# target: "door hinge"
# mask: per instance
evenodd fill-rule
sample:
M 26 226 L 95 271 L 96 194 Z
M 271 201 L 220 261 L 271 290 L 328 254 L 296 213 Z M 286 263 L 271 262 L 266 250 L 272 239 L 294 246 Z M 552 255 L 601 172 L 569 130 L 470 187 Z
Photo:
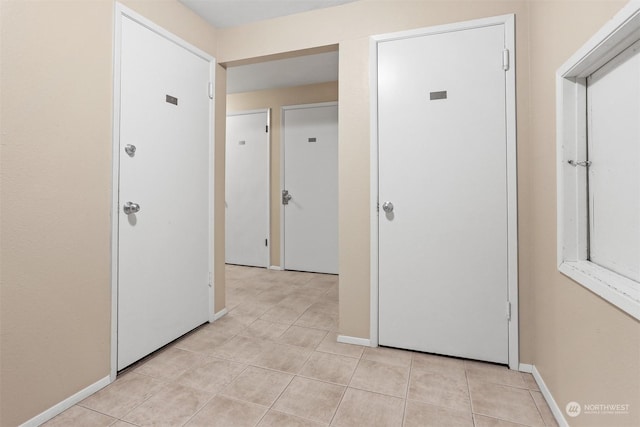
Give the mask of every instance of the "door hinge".
M 209 281 L 208 286 L 211 287 L 212 287 L 212 274 L 213 273 L 209 272 Z
M 504 71 L 508 71 L 510 67 L 510 53 L 508 49 L 504 49 L 503 52 L 503 69 Z
M 212 82 L 209 82 L 208 87 L 208 95 L 210 99 L 214 99 L 214 87 Z
M 268 246 L 268 239 L 265 239 L 265 246 Z
M 269 127 L 267 124 L 265 127 L 265 133 L 268 133 L 269 131 Z
M 508 321 L 512 320 L 511 319 L 511 304 L 508 300 L 507 302 L 506 309 L 506 316 Z
M 377 202 L 376 210 L 378 213 L 380 209 L 380 205 L 379 202 Z

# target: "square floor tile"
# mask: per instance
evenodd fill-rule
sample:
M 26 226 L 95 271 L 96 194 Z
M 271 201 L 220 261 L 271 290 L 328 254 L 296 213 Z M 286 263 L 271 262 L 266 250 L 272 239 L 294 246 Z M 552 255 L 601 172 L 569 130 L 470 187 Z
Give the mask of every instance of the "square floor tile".
M 260 355 L 266 347 L 267 342 L 265 340 L 258 338 L 250 338 L 238 335 L 227 341 L 212 352 L 214 356 L 225 359 L 241 363 L 250 363 Z
M 42 425 L 42 427 L 63 427 L 72 426 L 95 427 L 104 427 L 112 425 L 116 420 L 116 419 L 94 411 L 80 406 L 73 406 L 67 410 Z
M 473 415 L 474 419 L 475 427 L 527 427 L 522 424 L 514 423 L 507 421 L 475 414 Z
M 288 329 L 279 337 L 278 341 L 282 343 L 302 347 L 313 349 L 326 337 L 328 331 L 302 327 L 293 325 Z
M 466 378 L 465 365 L 463 360 L 449 357 L 417 352 L 413 353 L 412 370 L 420 370 L 438 373 L 449 376 L 455 376 L 464 379 Z
M 271 308 L 260 317 L 260 319 L 272 322 L 282 323 L 290 325 L 294 323 L 304 312 L 304 310 L 298 310 L 278 305 Z
M 327 424 L 331 421 L 343 395 L 345 387 L 299 377 L 295 377 L 273 406 L 273 409 L 307 419 Z
M 269 307 L 264 304 L 255 302 L 252 297 L 250 297 L 233 309 L 233 315 L 240 315 L 250 317 L 258 318 L 267 311 Z
M 302 368 L 311 354 L 312 350 L 300 347 L 291 346 L 286 344 L 268 343 L 265 348 L 265 351 L 258 356 L 252 363 L 255 366 L 276 370 L 292 374 L 297 374 Z
M 295 325 L 305 327 L 320 329 L 328 331 L 333 331 L 337 329 L 338 323 L 338 316 L 337 314 L 311 310 L 310 309 L 305 311 L 295 323 Z
M 268 289 L 255 296 L 252 301 L 263 304 L 269 309 L 283 300 L 287 295 L 287 293 L 279 289 Z
M 526 387 L 531 390 L 534 390 L 539 391 L 539 388 L 532 374 L 530 373 L 520 372 L 521 375 Z
M 183 425 L 187 421 L 214 396 L 213 394 L 195 390 L 190 388 L 177 385 L 168 385 L 150 398 L 127 414 L 122 420 L 141 426 L 163 426 L 170 427 Z
M 403 417 L 404 407 L 404 400 L 399 398 L 379 394 L 350 388 L 348 388 L 341 402 L 332 424 L 336 426 L 343 427 L 365 426 L 370 427 L 390 427 L 401 426 Z
M 338 301 L 321 298 L 310 306 L 308 310 L 313 311 L 324 312 L 332 314 L 337 315 L 339 310 Z
M 410 368 L 412 359 L 412 352 L 408 351 L 384 347 L 377 347 L 373 348 L 365 348 L 362 358 L 364 359 L 396 365 Z
M 268 408 L 250 403 L 227 398 L 222 396 L 216 396 L 185 425 L 191 427 L 255 427 L 266 412 Z
M 233 381 L 242 371 L 246 369 L 246 365 L 222 359 L 215 358 L 211 358 L 204 365 L 188 370 L 176 380 L 178 384 L 207 392 L 216 393 Z
M 408 380 L 409 380 L 409 368 L 370 360 L 361 359 L 350 382 L 350 387 L 356 388 L 379 393 L 404 398 L 406 397 Z
M 452 427 L 474 427 L 471 411 L 459 411 L 451 409 L 409 400 L 406 405 L 406 409 L 404 423 L 404 427 L 439 427 L 443 426 Z
M 232 337 L 232 335 L 227 334 L 220 330 L 214 330 L 203 328 L 181 339 L 174 344 L 173 347 L 180 349 L 198 353 L 211 354 L 214 350 Z
M 517 423 L 533 426 L 544 426 L 544 422 L 539 413 L 533 398 L 528 390 L 495 384 L 478 382 L 470 382 L 471 401 L 474 414 L 483 415 Z
M 293 379 L 292 375 L 270 370 L 254 367 L 249 367 L 228 386 L 223 390 L 222 394 L 235 399 L 242 400 L 266 406 L 271 406 Z
M 315 296 L 311 295 L 307 292 L 302 293 L 297 289 L 293 288 L 291 293 L 277 305 L 280 307 L 289 308 L 302 313 L 308 309 L 317 299 L 318 295 Z
M 338 334 L 335 332 L 329 332 L 323 340 L 318 346 L 315 350 L 319 351 L 341 355 L 346 356 L 357 358 L 361 357 L 363 353 L 365 348 L 364 346 L 341 343 L 338 342 L 337 339 Z
M 455 376 L 449 376 L 438 373 L 418 370 L 413 370 L 411 374 L 408 397 L 409 399 L 416 400 L 434 405 L 450 408 L 462 411 L 470 411 L 470 399 L 466 379 Z
M 130 372 L 118 378 L 116 381 L 79 403 L 79 405 L 115 418 L 120 418 L 164 387 L 164 383 L 151 377 Z
M 530 390 L 530 392 L 546 426 L 558 427 L 558 424 L 552 412 L 543 396 L 541 392 L 537 391 Z
M 302 376 L 343 385 L 347 385 L 349 383 L 358 363 L 358 359 L 327 353 L 317 352 L 316 350 L 309 358 L 299 374 Z
M 269 410 L 258 425 L 258 427 L 318 427 L 325 426 L 328 424 L 323 424 L 301 418 L 281 412 L 273 410 Z
M 467 374 L 470 383 L 476 381 L 486 382 L 490 383 L 506 385 L 512 387 L 527 388 L 520 372 L 512 370 L 505 366 L 488 363 L 473 361 L 465 361 Z
M 208 359 L 205 355 L 172 347 L 162 350 L 162 351 L 138 367 L 134 369 L 134 373 L 142 374 L 164 380 L 170 381 L 174 380 L 188 370 L 206 363 Z
M 251 317 L 247 318 L 240 316 L 232 316 L 228 314 L 223 317 L 210 324 L 203 327 L 204 328 L 219 331 L 225 334 L 233 336 L 245 329 L 248 325 L 252 323 L 255 319 Z
M 289 328 L 288 324 L 265 321 L 267 320 L 258 319 L 245 329 L 239 333 L 239 335 L 252 338 L 275 339 L 279 337 Z

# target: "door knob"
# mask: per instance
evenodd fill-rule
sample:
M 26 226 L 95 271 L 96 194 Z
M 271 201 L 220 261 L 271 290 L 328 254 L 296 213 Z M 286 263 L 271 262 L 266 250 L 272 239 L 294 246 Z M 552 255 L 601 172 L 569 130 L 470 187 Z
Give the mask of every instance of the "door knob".
M 288 205 L 289 202 L 292 198 L 292 196 L 290 195 L 288 190 L 282 190 L 282 204 L 284 205 Z
M 137 213 L 140 209 L 140 205 L 136 203 L 130 202 L 126 202 L 123 207 L 123 209 L 124 213 L 128 215 Z
M 384 202 L 382 206 L 384 212 L 387 213 L 392 213 L 394 208 L 393 204 L 390 202 Z
M 131 144 L 127 144 L 125 147 L 125 152 L 131 157 L 133 157 L 135 154 L 136 150 L 136 146 Z

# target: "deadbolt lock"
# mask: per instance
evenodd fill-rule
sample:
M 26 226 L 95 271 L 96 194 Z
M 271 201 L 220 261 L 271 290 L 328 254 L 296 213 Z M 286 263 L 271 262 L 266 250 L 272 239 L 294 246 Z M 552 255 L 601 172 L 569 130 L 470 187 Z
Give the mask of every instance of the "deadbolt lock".
M 284 205 L 288 205 L 290 200 L 292 199 L 292 196 L 290 195 L 288 190 L 282 190 L 282 204 Z

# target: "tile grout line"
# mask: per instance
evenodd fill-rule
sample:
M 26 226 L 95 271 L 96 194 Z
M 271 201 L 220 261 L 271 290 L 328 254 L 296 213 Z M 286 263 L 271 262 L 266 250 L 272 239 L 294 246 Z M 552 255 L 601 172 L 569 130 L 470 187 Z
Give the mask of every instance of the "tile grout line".
M 409 372 L 405 394 L 404 403 L 404 409 L 402 419 L 402 424 L 400 425 L 404 426 L 406 418 L 409 399 L 409 391 L 412 378 L 413 366 L 415 358 L 415 354 L 411 354 L 411 362 L 409 366 Z

